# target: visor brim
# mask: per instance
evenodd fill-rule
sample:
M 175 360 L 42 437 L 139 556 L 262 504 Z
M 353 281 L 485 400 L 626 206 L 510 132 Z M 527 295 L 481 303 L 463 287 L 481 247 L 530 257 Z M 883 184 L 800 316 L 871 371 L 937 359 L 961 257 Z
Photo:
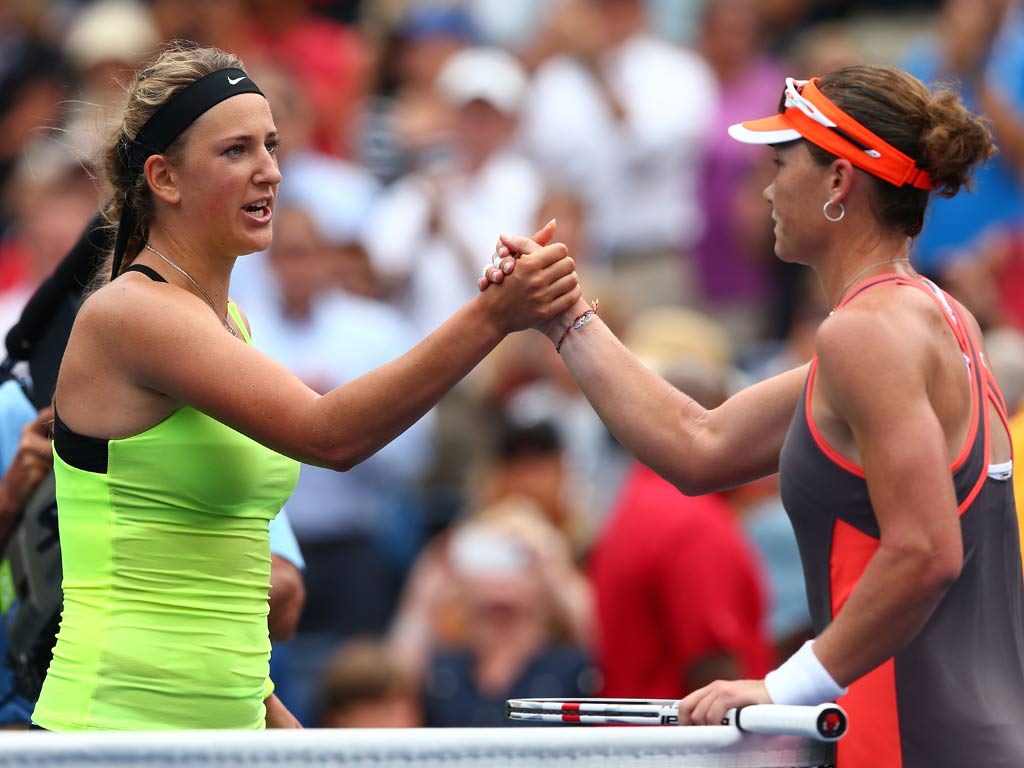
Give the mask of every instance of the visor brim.
M 750 144 L 779 144 L 794 141 L 802 138 L 801 134 L 784 120 L 782 114 L 756 120 L 743 122 L 731 125 L 728 129 L 729 136 L 740 142 Z

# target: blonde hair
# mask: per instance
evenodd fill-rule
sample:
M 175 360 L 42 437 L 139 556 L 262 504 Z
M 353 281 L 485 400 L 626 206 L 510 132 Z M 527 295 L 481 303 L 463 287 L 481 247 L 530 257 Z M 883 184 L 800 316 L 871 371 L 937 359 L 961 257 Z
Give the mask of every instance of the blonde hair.
M 138 71 L 127 88 L 126 101 L 120 121 L 102 148 L 98 164 L 101 186 L 106 202 L 103 209 L 104 217 L 115 229 L 120 222 L 126 202 L 135 210 L 136 228 L 130 233 L 121 269 L 130 264 L 145 242 L 153 216 L 153 199 L 144 174 L 129 168 L 128 158 L 132 143 L 153 114 L 174 95 L 192 83 L 217 70 L 232 67 L 243 68 L 242 62 L 234 55 L 215 48 L 203 48 L 181 41 L 174 41 L 167 44 L 153 61 Z M 181 155 L 188 132 L 187 128 L 162 154 L 173 160 Z

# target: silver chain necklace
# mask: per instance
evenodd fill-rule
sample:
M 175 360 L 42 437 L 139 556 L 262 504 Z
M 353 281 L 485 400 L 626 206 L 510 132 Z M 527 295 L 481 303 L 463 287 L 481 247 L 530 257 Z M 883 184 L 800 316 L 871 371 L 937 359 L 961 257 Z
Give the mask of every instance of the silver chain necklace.
M 143 246 L 148 250 L 155 254 L 170 266 L 184 276 L 202 295 L 224 324 L 227 329 L 233 336 L 238 337 L 238 334 L 230 324 L 227 313 L 221 311 L 219 306 L 206 290 L 186 271 L 170 259 L 147 243 Z
M 834 314 L 845 293 L 853 284 L 856 280 L 872 268 L 887 264 L 906 263 L 910 263 L 910 258 L 898 258 L 894 259 L 885 260 L 873 263 L 866 266 L 857 272 L 843 287 L 839 293 L 837 300 L 837 306 L 832 309 L 829 314 Z

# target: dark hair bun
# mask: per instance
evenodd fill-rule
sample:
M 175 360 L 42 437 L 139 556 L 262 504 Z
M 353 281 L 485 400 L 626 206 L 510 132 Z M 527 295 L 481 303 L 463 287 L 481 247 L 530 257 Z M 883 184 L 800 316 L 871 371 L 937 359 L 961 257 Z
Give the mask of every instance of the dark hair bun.
M 953 197 L 961 188 L 970 187 L 971 176 L 976 167 L 992 156 L 996 151 L 986 119 L 967 110 L 956 92 L 947 87 L 937 90 L 927 108 L 929 125 L 920 137 L 921 155 L 920 164 L 931 176 L 936 192 L 946 197 Z

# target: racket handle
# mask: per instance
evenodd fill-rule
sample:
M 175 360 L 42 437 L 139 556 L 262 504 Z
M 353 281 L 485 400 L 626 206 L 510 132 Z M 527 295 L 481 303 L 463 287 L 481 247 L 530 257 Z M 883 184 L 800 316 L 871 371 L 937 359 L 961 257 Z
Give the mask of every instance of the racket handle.
M 742 731 L 769 735 L 784 734 L 794 734 L 821 741 L 831 742 L 839 739 L 846 733 L 848 721 L 845 711 L 836 704 L 829 703 L 816 706 L 764 705 L 752 705 L 727 711 L 723 721 L 725 725 L 733 725 Z

